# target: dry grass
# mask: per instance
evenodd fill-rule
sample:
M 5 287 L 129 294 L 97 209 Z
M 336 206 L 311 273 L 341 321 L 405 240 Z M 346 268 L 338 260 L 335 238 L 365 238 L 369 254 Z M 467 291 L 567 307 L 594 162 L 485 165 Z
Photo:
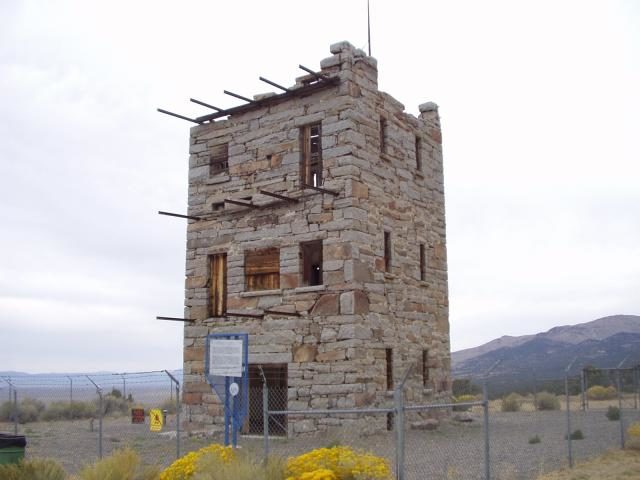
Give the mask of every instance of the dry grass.
M 572 469 L 563 469 L 541 476 L 536 480 L 636 480 L 640 479 L 640 451 L 634 450 L 620 450 L 616 451 L 611 451 L 592 459 L 578 464 Z

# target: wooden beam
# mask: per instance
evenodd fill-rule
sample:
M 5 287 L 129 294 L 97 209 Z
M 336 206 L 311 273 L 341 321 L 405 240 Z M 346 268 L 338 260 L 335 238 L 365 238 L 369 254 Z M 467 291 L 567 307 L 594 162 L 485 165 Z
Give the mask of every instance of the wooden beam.
M 227 316 L 237 317 L 258 318 L 264 318 L 264 314 L 246 313 L 234 312 L 230 312 L 228 311 L 224 314 Z
M 268 191 L 264 190 L 259 190 L 259 193 L 276 198 L 277 198 L 284 201 L 294 203 L 298 203 L 299 199 L 294 198 L 285 196 L 283 195 Z
M 167 212 L 162 211 L 158 211 L 158 214 L 162 215 L 175 217 L 189 219 L 197 221 L 201 221 L 202 220 L 200 217 L 185 215 Z
M 259 100 L 252 101 L 252 103 L 242 105 L 196 118 L 195 121 L 198 123 L 208 122 L 226 116 L 244 113 L 258 108 L 277 104 L 292 98 L 304 96 L 338 85 L 340 81 L 339 77 L 331 77 L 331 78 L 308 85 L 292 89 L 288 92 L 263 98 Z
M 339 196 L 339 192 L 338 192 L 320 187 L 302 183 L 302 187 L 306 189 L 311 189 L 324 193 L 330 194 L 335 196 Z

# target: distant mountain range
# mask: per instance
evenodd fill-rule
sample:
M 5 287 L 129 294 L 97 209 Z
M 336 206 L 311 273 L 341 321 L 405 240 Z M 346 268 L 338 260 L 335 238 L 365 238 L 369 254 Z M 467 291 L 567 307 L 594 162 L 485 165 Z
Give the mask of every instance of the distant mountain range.
M 632 315 L 615 315 L 576 325 L 555 327 L 546 332 L 518 337 L 504 336 L 477 347 L 452 353 L 452 366 L 454 378 L 480 378 L 491 366 L 500 361 L 492 375 L 492 382 L 509 386 L 513 389 L 535 378 L 539 380 L 564 378 L 564 369 L 575 359 L 575 363 L 570 373 L 577 374 L 584 366 L 592 366 L 600 368 L 613 368 L 626 358 L 625 367 L 634 366 L 640 364 L 640 316 Z

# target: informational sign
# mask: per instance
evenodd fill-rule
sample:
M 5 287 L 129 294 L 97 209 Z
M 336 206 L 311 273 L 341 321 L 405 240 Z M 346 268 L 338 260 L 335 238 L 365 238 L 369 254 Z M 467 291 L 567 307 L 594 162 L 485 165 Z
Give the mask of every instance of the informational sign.
M 132 408 L 131 411 L 131 423 L 134 424 L 144 424 L 145 422 L 145 413 L 144 408 Z
M 242 377 L 243 373 L 242 367 L 243 363 L 243 341 L 239 339 L 211 339 L 209 342 L 209 375 L 228 377 Z
M 152 409 L 149 411 L 150 425 L 150 431 L 157 432 L 161 431 L 163 426 L 163 414 L 161 409 Z

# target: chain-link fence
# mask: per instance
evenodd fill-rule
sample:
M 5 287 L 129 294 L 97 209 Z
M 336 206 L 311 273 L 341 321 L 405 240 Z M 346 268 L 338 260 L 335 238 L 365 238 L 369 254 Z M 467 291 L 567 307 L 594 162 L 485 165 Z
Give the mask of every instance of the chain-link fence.
M 301 391 L 287 386 L 285 377 L 275 371 L 266 374 L 249 390 L 249 414 L 240 432 L 239 445 L 257 457 L 292 457 L 317 448 L 341 445 L 372 453 L 386 459 L 398 480 L 436 479 L 531 480 L 549 471 L 564 467 L 625 444 L 627 428 L 634 422 L 640 422 L 639 368 L 596 369 L 589 367 L 570 375 L 561 373 L 554 378 L 533 378 L 528 388 L 513 392 L 494 375 L 454 381 L 454 396 L 441 397 L 439 402 L 416 402 L 411 394 L 406 401 L 404 381 L 381 398 L 362 394 L 357 402 L 344 401 L 349 395 L 312 395 L 309 387 L 308 398 L 300 399 Z M 0 379 L 0 431 L 27 436 L 27 456 L 55 458 L 71 473 L 119 448 L 130 447 L 137 451 L 145 463 L 167 465 L 182 454 L 222 439 L 219 427 L 213 435 L 188 436 L 180 399 L 180 378 L 173 372 L 155 371 L 138 373 L 59 376 L 13 376 Z M 151 415 L 154 410 L 162 415 L 162 426 L 153 432 Z

